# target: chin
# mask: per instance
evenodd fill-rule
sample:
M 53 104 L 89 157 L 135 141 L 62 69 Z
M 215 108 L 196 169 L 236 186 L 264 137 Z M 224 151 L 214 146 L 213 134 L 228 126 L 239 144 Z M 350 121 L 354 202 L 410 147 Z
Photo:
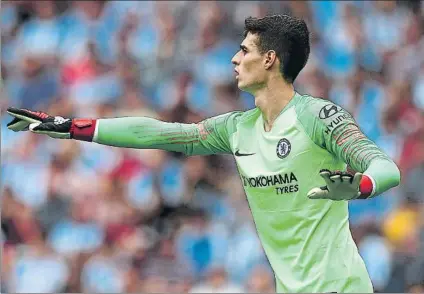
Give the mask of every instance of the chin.
M 239 82 L 238 85 L 239 90 L 252 94 L 251 89 L 252 91 L 252 88 L 245 84 Z
M 238 88 L 242 91 L 247 91 L 248 89 L 247 85 L 246 85 L 242 82 L 239 80 L 237 80 L 237 84 Z

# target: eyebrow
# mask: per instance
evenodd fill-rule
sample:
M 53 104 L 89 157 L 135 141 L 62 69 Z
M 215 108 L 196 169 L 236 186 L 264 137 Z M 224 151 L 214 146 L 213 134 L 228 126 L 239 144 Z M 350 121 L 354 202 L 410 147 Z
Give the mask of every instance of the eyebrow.
M 244 45 L 240 45 L 240 49 L 247 51 L 249 49 Z

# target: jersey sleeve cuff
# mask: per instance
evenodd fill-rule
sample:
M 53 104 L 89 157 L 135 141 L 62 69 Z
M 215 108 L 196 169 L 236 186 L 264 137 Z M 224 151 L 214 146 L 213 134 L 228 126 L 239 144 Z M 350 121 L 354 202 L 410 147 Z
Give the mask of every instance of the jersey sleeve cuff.
M 364 199 L 371 198 L 375 193 L 375 182 L 373 178 L 367 175 L 363 175 L 361 180 L 359 190 L 361 194 L 358 198 L 359 199 Z
M 95 132 L 97 124 L 97 120 L 95 119 L 73 119 L 70 132 L 71 134 L 71 138 L 77 140 L 83 141 L 92 142 Z
M 93 138 L 92 141 L 96 143 L 97 143 L 98 135 L 99 124 L 100 122 L 98 119 L 96 122 Z

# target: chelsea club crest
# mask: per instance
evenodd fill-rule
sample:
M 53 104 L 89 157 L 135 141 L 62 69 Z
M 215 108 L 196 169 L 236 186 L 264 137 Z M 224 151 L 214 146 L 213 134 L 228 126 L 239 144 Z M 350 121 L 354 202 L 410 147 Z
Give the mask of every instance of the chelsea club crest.
M 291 150 L 291 144 L 285 137 L 278 142 L 276 150 L 277 156 L 282 159 L 286 157 L 287 157 Z

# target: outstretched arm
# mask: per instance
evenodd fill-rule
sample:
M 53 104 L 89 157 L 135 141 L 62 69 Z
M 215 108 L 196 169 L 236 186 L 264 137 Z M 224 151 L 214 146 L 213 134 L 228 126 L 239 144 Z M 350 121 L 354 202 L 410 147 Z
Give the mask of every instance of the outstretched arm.
M 23 109 L 9 108 L 8 112 L 15 119 L 7 125 L 9 129 L 16 131 L 30 130 L 35 133 L 46 134 L 53 138 L 68 139 L 73 139 L 97 143 L 105 145 L 125 148 L 156 149 L 179 152 L 189 155 L 232 154 L 229 137 L 235 128 L 237 119 L 242 112 L 233 112 L 210 118 L 196 124 L 170 123 L 147 117 L 127 117 L 103 119 L 69 119 L 51 116 L 41 112 L 35 112 Z
M 170 151 L 180 152 L 189 155 L 232 154 L 229 139 L 229 130 L 230 120 L 234 120 L 235 114 L 230 113 L 221 116 L 210 118 L 196 124 L 169 123 L 146 117 L 129 117 L 97 120 L 97 125 L 93 141 L 100 144 L 112 146 L 145 149 L 160 149 Z

